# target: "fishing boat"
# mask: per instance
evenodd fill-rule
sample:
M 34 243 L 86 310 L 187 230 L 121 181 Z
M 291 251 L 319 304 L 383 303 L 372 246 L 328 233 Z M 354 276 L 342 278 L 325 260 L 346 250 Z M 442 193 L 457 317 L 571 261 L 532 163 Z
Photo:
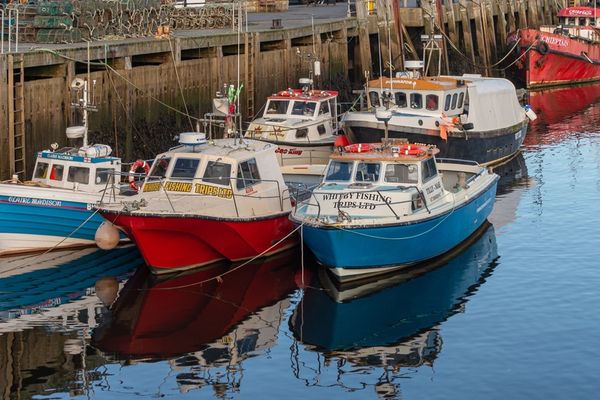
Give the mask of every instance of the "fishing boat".
M 600 16 L 600 9 L 588 6 L 563 7 L 558 13 L 559 25 L 551 25 L 541 26 L 537 29 L 533 28 L 520 29 L 508 35 L 507 44 L 510 48 L 514 48 L 518 56 L 514 65 L 513 71 L 516 78 L 528 88 L 534 88 L 558 85 L 570 85 L 576 83 L 588 82 L 600 79 L 600 38 L 598 17 Z
M 157 155 L 139 193 L 129 200 L 114 204 L 106 203 L 98 206 L 99 214 L 123 231 L 136 243 L 146 262 L 157 273 L 205 265 L 220 260 L 236 261 L 273 254 L 295 245 L 297 240 L 291 234 L 293 227 L 288 218 L 291 207 L 289 190 L 283 180 L 276 158 L 275 145 L 254 140 L 233 138 L 207 141 L 203 133 L 180 133 L 180 145 L 164 153 Z M 108 224 L 99 228 L 109 230 L 112 225 Z
M 57 144 L 51 145 L 52 149 L 38 152 L 31 180 L 21 182 L 16 175 L 10 180 L 0 183 L 0 255 L 72 246 L 93 245 L 95 232 L 104 220 L 91 209 L 103 197 L 116 199 L 127 193 L 122 189 L 119 181 L 109 177 L 121 173 L 121 159 L 110 155 L 112 151 L 110 146 L 101 144 L 88 145 L 87 111 L 93 106 L 89 103 L 88 81 L 77 78 L 71 85 L 72 89 L 81 94 L 81 102 L 78 103 L 83 110 L 83 126 L 67 127 L 67 137 L 71 139 L 83 138 L 83 146 L 58 148 Z
M 412 145 L 393 140 L 378 144 L 353 144 L 332 155 L 323 182 L 315 188 L 309 198 L 298 203 L 291 215 L 292 222 L 302 226 L 304 240 L 321 264 L 327 267 L 341 283 L 409 266 L 426 261 L 449 251 L 467 239 L 485 222 L 493 207 L 499 177 L 478 164 L 472 162 L 435 159 L 436 148 L 426 145 Z
M 301 88 L 283 90 L 268 97 L 262 116 L 252 121 L 245 133 L 245 137 L 267 142 L 277 146 L 276 153 L 284 178 L 286 182 L 301 183 L 309 186 L 317 184 L 321 179 L 326 165 L 335 143 L 338 131 L 337 98 L 337 91 L 314 89 L 312 79 L 304 78 L 300 80 Z
M 398 73 L 395 77 L 383 77 L 368 82 L 365 91 L 367 99 L 366 108 L 360 111 L 349 111 L 342 116 L 341 126 L 351 143 L 377 143 L 386 138 L 402 138 L 414 143 L 434 144 L 439 150 L 441 157 L 476 161 L 481 164 L 493 164 L 510 157 L 518 151 L 526 135 L 529 118 L 534 120 L 535 114 L 528 106 L 522 107 L 517 97 L 515 86 L 509 80 L 498 78 L 488 78 L 475 74 L 465 74 L 461 76 L 422 76 L 423 63 L 419 61 L 406 61 L 407 72 Z

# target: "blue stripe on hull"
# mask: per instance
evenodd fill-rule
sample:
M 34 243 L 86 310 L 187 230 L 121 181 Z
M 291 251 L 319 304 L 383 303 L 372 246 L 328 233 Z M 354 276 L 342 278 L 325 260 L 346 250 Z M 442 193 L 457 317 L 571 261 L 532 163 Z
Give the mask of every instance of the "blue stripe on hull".
M 461 243 L 485 222 L 492 210 L 496 192 L 496 182 L 478 197 L 449 214 L 444 214 L 433 219 L 418 223 L 369 228 L 365 227 L 348 229 L 324 228 L 304 225 L 304 240 L 320 262 L 329 267 L 347 269 L 406 265 L 424 261 L 447 252 Z M 407 238 L 399 240 L 389 240 L 393 238 Z
M 87 209 L 87 203 L 61 202 L 61 207 L 43 206 L 8 202 L 7 197 L 0 195 L 0 233 L 12 233 L 32 235 L 47 235 L 61 237 L 70 237 L 79 239 L 94 240 L 95 232 L 103 220 L 100 214 L 96 214 L 74 234 L 73 231 L 95 212 Z

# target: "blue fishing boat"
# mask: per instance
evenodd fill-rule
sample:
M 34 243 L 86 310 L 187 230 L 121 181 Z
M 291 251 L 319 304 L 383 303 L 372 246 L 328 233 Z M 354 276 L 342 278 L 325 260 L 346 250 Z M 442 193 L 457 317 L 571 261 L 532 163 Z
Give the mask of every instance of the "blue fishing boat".
M 466 240 L 485 222 L 493 207 L 499 177 L 474 162 L 435 159 L 436 150 L 433 146 L 411 145 L 393 139 L 380 144 L 355 144 L 346 146 L 331 156 L 323 182 L 314 190 L 309 198 L 297 204 L 291 215 L 292 222 L 302 226 L 304 240 L 321 264 L 325 265 L 342 282 L 413 265 L 444 254 Z
M 72 87 L 81 94 L 83 100 L 79 102 L 84 114 L 84 126 L 67 127 L 67 137 L 71 139 L 83 138 L 83 147 L 67 147 L 59 149 L 57 144 L 52 145 L 52 149 L 38 152 L 31 180 L 21 182 L 15 174 L 11 180 L 0 183 L 0 255 L 79 245 L 93 245 L 95 233 L 104 219 L 91 208 L 103 198 L 115 200 L 125 194 L 121 189 L 119 180 L 112 177 L 121 173 L 121 158 L 109 156 L 112 151 L 110 146 L 101 144 L 87 145 L 87 111 L 92 107 L 88 105 L 89 95 L 86 81 L 79 79 L 73 82 Z

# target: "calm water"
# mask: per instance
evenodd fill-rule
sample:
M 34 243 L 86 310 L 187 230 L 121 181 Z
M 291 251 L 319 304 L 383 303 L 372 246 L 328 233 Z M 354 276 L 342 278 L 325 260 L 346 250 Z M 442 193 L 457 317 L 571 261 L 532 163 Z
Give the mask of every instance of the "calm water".
M 598 398 L 600 362 L 600 237 L 598 233 L 600 206 L 600 103 L 595 103 L 600 86 L 537 94 L 529 100 L 541 117 L 530 129 L 522 155 L 497 170 L 503 177 L 491 223 L 478 240 L 447 262 L 357 287 L 333 290 L 327 277 L 308 263 L 304 275 L 299 272 L 299 254 L 295 251 L 236 270 L 219 281 L 212 279 L 228 266 L 218 266 L 168 280 L 157 280 L 148 274 L 134 248 L 124 248 L 108 253 L 93 249 L 57 253 L 47 257 L 0 259 L 0 392 L 4 398 L 216 398 L 473 399 L 585 399 Z

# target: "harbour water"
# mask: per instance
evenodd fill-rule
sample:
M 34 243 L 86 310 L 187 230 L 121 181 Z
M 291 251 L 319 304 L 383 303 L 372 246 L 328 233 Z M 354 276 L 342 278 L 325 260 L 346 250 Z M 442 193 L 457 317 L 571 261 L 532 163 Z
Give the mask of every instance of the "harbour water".
M 530 126 L 522 154 L 496 170 L 502 176 L 491 223 L 474 243 L 452 258 L 421 269 L 337 291 L 306 253 L 303 274 L 299 249 L 241 267 L 219 279 L 215 278 L 231 266 L 221 265 L 169 279 L 151 277 L 134 247 L 119 249 L 109 253 L 93 249 L 58 253 L 54 256 L 0 258 L 0 395 L 8 399 L 83 398 L 111 399 L 158 398 L 278 399 L 282 398 L 407 399 L 555 399 L 596 398 L 599 390 L 600 286 L 598 225 L 600 208 L 600 102 L 575 105 L 562 100 L 567 92 L 549 91 L 530 96 L 530 102 L 541 117 Z M 600 89 L 593 86 L 583 89 L 594 93 Z

